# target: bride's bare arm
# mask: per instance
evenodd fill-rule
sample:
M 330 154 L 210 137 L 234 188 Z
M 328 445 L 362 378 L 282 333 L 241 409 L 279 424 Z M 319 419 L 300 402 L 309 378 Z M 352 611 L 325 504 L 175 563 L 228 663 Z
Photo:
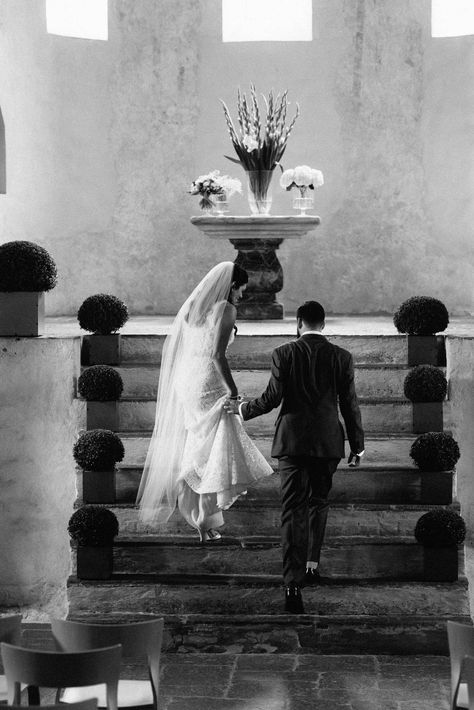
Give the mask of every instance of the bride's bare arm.
M 229 396 L 233 397 L 237 396 L 238 392 L 237 387 L 233 379 L 226 355 L 226 350 L 236 319 L 236 309 L 230 302 L 225 308 L 216 337 L 213 354 L 213 360 L 218 371 L 222 378 L 225 385 L 229 391 Z

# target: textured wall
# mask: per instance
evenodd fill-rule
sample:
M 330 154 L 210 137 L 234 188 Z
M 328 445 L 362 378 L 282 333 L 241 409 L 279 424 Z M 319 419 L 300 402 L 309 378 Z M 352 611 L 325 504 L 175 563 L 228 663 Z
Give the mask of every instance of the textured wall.
M 72 456 L 72 448 L 79 426 L 77 406 L 73 401 L 75 380 L 80 365 L 79 339 L 26 339 L 0 338 L 0 378 L 1 382 L 0 439 L 0 605 L 20 606 L 30 619 L 42 619 L 51 614 L 59 617 L 67 612 L 66 581 L 70 572 L 71 558 L 67 525 L 75 498 L 75 466 Z
M 280 252 L 286 278 L 283 300 L 290 311 L 307 297 L 319 297 L 332 312 L 389 312 L 404 298 L 419 292 L 443 297 L 452 313 L 474 313 L 473 190 L 474 43 L 471 38 L 430 39 L 430 0 L 314 0 L 315 38 L 311 43 L 221 43 L 219 0 L 115 0 L 110 3 L 110 40 L 99 42 L 50 36 L 45 31 L 44 0 L 4 0 L 0 6 L 0 63 L 10 70 L 0 73 L 0 99 L 7 128 L 8 196 L 0 196 L 0 242 L 15 238 L 33 239 L 49 248 L 58 263 L 62 280 L 46 302 L 50 313 L 73 313 L 86 295 L 104 289 L 124 298 L 134 312 L 174 313 L 195 282 L 217 261 L 235 256 L 231 245 L 210 241 L 189 224 L 190 215 L 197 212 L 197 200 L 185 194 L 191 178 L 214 167 L 238 175 L 241 170 L 222 157 L 231 150 L 219 102 L 222 97 L 234 108 L 236 87 L 255 82 L 259 90 L 289 88 L 291 101 L 299 100 L 302 112 L 284 158 L 285 167 L 304 162 L 324 170 L 326 183 L 315 195 L 323 226 L 302 241 L 284 244 Z M 291 212 L 291 197 L 277 188 L 273 213 Z M 249 213 L 244 199 L 237 196 L 232 205 L 235 213 Z

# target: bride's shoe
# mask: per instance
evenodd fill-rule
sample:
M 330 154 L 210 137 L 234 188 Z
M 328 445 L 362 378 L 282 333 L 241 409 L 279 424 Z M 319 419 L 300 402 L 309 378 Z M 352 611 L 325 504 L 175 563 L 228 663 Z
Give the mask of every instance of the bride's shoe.
M 200 542 L 213 542 L 221 539 L 222 535 L 218 531 L 214 529 L 203 530 L 199 529 Z

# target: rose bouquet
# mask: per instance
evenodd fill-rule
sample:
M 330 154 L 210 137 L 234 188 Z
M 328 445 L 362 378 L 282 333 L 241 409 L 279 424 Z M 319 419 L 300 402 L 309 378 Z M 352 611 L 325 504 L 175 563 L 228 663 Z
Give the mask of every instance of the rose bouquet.
M 250 189 L 255 199 L 255 211 L 260 212 L 268 211 L 262 205 L 265 201 L 273 171 L 285 152 L 288 138 L 299 115 L 299 107 L 296 103 L 296 112 L 288 126 L 286 124 L 288 106 L 287 91 L 276 96 L 270 91 L 268 99 L 263 95 L 266 109 L 266 116 L 263 120 L 257 98 L 255 87 L 251 84 L 249 100 L 245 94 L 238 91 L 237 102 L 238 128 L 234 124 L 227 106 L 222 100 L 224 113 L 230 137 L 238 159 L 226 156 L 230 160 L 241 165 L 248 172 Z
M 241 181 L 235 178 L 232 178 L 226 175 L 221 175 L 219 170 L 215 170 L 206 175 L 199 176 L 191 185 L 189 193 L 193 195 L 201 195 L 201 199 L 199 203 L 200 207 L 205 210 L 214 208 L 215 204 L 211 198 L 212 195 L 225 195 L 228 197 L 232 196 L 235 192 L 241 192 L 242 188 Z
M 304 165 L 293 169 L 289 169 L 283 172 L 280 178 L 280 186 L 289 191 L 294 187 L 298 188 L 302 197 L 304 197 L 308 188 L 312 190 L 323 185 L 324 181 L 322 172 L 316 169 L 313 169 L 308 166 Z

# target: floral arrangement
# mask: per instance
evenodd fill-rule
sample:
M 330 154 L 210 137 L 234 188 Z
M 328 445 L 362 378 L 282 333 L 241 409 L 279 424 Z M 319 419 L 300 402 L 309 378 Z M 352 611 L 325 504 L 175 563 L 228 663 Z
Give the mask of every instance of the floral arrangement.
M 235 178 L 232 178 L 226 175 L 221 175 L 219 170 L 214 170 L 207 174 L 199 176 L 192 184 L 189 193 L 193 195 L 202 195 L 199 204 L 202 209 L 211 209 L 215 206 L 210 195 L 221 195 L 225 194 L 229 197 L 237 192 L 241 193 L 242 189 L 241 181 Z
M 303 165 L 291 169 L 285 170 L 280 177 L 280 186 L 288 191 L 295 187 L 299 189 L 303 198 L 308 188 L 312 190 L 323 185 L 324 181 L 322 172 L 319 170 L 310 168 L 309 166 Z
M 221 99 L 231 141 L 239 159 L 226 156 L 229 160 L 242 165 L 245 171 L 272 171 L 280 161 L 285 151 L 288 138 L 299 115 L 299 107 L 296 103 L 296 112 L 290 123 L 286 126 L 287 111 L 289 104 L 286 91 L 274 97 L 272 90 L 267 98 L 263 96 L 266 108 L 266 117 L 263 123 L 257 98 L 255 86 L 252 84 L 250 88 L 250 97 L 248 101 L 246 95 L 238 90 L 237 110 L 239 129 L 235 127 L 228 108 Z

